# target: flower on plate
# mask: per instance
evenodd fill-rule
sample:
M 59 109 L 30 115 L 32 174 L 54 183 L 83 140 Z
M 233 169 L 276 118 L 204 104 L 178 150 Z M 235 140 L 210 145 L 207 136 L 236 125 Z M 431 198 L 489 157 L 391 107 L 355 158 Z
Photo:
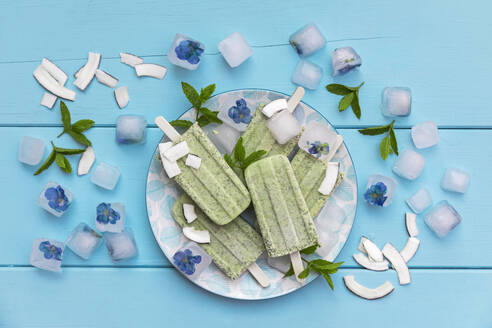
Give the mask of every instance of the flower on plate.
M 370 204 L 372 205 L 383 206 L 383 205 L 387 198 L 386 194 L 387 192 L 387 186 L 382 182 L 376 182 L 378 183 L 374 184 L 368 188 L 364 195 L 364 199 Z
M 329 153 L 329 147 L 328 143 L 321 143 L 320 141 L 316 141 L 312 143 L 311 143 L 308 141 L 306 142 L 309 147 L 308 150 L 309 153 L 313 155 L 316 155 L 317 158 L 321 157 L 321 155 L 325 155 Z
M 44 241 L 39 244 L 39 250 L 44 253 L 44 258 L 48 259 L 52 259 L 60 261 L 62 260 L 62 250 L 61 248 L 51 244 L 49 241 Z
M 103 202 L 97 206 L 97 215 L 96 219 L 99 223 L 104 224 L 116 224 L 116 223 L 120 218 L 120 214 L 112 208 L 110 203 L 105 203 Z
M 242 123 L 249 124 L 252 118 L 250 109 L 247 106 L 246 101 L 242 98 L 236 101 L 236 106 L 232 106 L 228 111 L 228 116 L 237 124 Z
M 59 185 L 57 187 L 53 187 L 47 188 L 44 194 L 45 197 L 48 201 L 48 205 L 53 209 L 58 212 L 63 212 L 67 209 L 70 204 L 70 203 L 67 197 L 63 188 Z
M 175 52 L 178 58 L 182 60 L 186 60 L 188 62 L 193 65 L 198 64 L 201 56 L 204 51 L 198 42 L 190 40 L 184 40 L 179 43 L 179 45 L 175 48 Z
M 183 251 L 179 251 L 174 254 L 173 259 L 174 263 L 181 271 L 187 275 L 192 275 L 195 271 L 195 264 L 199 264 L 201 261 L 201 256 L 199 255 L 194 256 L 191 251 L 192 250 L 186 249 Z

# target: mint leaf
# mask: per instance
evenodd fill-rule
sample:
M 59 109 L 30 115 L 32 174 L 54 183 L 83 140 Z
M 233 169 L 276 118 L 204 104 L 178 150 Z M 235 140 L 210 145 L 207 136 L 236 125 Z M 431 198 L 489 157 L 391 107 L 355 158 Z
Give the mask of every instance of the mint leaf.
M 209 124 L 210 122 L 207 116 L 200 116 L 197 120 L 199 126 L 202 127 L 203 127 Z
M 301 250 L 300 252 L 307 255 L 312 254 L 314 253 L 319 246 L 317 243 L 316 245 L 314 245 L 305 249 Z
M 93 126 L 95 122 L 92 120 L 86 119 L 82 119 L 72 124 L 71 129 L 76 132 L 81 133 L 87 130 Z
M 72 155 L 84 153 L 85 149 L 75 149 L 61 148 L 54 146 L 54 150 L 57 154 L 58 153 L 65 155 Z
M 183 92 L 185 96 L 197 111 L 200 109 L 202 103 L 200 97 L 200 96 L 196 90 L 189 84 L 185 82 L 181 82 Z
M 233 160 L 232 159 L 229 154 L 225 153 L 227 154 L 224 154 L 224 159 L 228 165 L 232 168 L 236 167 L 236 165 L 235 165 Z
M 240 137 L 237 142 L 233 151 L 234 159 L 239 162 L 242 162 L 245 158 L 245 149 L 243 145 L 243 141 L 242 137 Z
M 209 121 L 209 122 L 214 123 L 221 124 L 224 122 L 217 117 L 219 112 L 217 111 L 212 111 L 207 108 L 203 107 L 201 107 L 199 111 L 205 116 L 206 116 Z
M 352 111 L 359 120 L 361 116 L 361 111 L 358 94 L 359 90 L 364 84 L 366 82 L 362 82 L 359 86 L 355 87 L 351 87 L 340 84 L 330 84 L 326 86 L 327 91 L 334 94 L 339 95 L 343 95 L 343 96 L 338 105 L 339 112 L 345 111 L 349 106 L 352 106 Z
M 341 84 L 330 84 L 326 86 L 327 91 L 334 94 L 339 95 L 345 95 L 351 93 L 353 90 L 348 87 Z
M 194 124 L 191 121 L 187 120 L 174 120 L 169 123 L 174 127 L 183 127 L 188 128 L 192 126 Z
M 389 131 L 390 130 L 390 126 L 388 125 L 384 126 L 380 126 L 357 130 L 360 131 L 358 132 L 364 135 L 379 135 Z
M 303 279 L 307 278 L 311 270 L 309 266 L 307 268 L 300 273 L 299 273 L 298 277 L 299 279 Z
M 71 166 L 69 162 L 65 156 L 60 153 L 57 153 L 56 156 L 55 161 L 56 159 L 56 164 L 65 172 L 69 174 L 71 173 Z
M 249 155 L 244 159 L 243 164 L 244 165 L 243 169 L 245 169 L 251 164 L 255 162 L 265 155 L 267 152 L 264 150 L 259 150 L 254 152 Z
M 353 92 L 344 96 L 340 101 L 338 107 L 340 112 L 346 110 L 351 103 L 354 98 L 354 94 Z
M 91 146 L 91 142 L 81 133 L 77 132 L 73 130 L 68 130 L 67 132 L 73 139 L 79 143 L 87 146 Z
M 356 91 L 353 99 L 351 103 L 352 110 L 355 115 L 359 120 L 361 116 L 361 109 L 359 103 L 358 92 Z
M 216 86 L 215 84 L 213 84 L 206 86 L 207 87 L 201 89 L 200 94 L 200 98 L 202 103 L 205 103 L 211 96 L 215 90 Z
M 47 159 L 43 163 L 34 174 L 35 176 L 38 175 L 45 170 L 54 162 L 56 155 L 55 149 L 53 148 Z
M 66 105 L 63 101 L 60 101 L 60 105 L 61 117 L 64 128 L 64 129 L 69 130 L 71 127 L 71 116 L 67 106 Z
M 294 272 L 293 267 L 291 262 L 289 270 L 284 274 L 283 278 L 284 278 L 294 275 Z
M 325 279 L 333 292 L 334 288 L 333 282 L 330 275 L 325 273 L 321 273 L 322 275 Z
M 355 87 L 349 87 L 347 86 L 348 89 L 354 91 L 358 91 L 365 83 L 366 82 L 362 82 L 359 86 Z
M 392 125 L 389 133 L 390 139 L 390 143 L 392 151 L 397 155 L 399 155 L 398 152 L 398 147 L 395 133 L 393 127 Z
M 388 136 L 385 136 L 382 140 L 380 144 L 380 153 L 383 160 L 386 160 L 390 153 L 390 141 Z

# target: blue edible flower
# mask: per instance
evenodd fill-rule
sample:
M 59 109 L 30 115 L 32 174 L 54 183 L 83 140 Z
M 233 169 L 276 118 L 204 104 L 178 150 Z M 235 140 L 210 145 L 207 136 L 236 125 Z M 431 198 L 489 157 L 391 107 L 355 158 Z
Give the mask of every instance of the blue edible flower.
M 242 123 L 249 124 L 252 118 L 250 109 L 247 106 L 246 101 L 242 98 L 236 101 L 236 106 L 232 106 L 228 111 L 228 116 L 237 124 Z
M 174 263 L 181 271 L 187 275 L 192 275 L 195 271 L 195 264 L 199 264 L 201 261 L 201 256 L 199 255 L 193 256 L 191 250 L 187 249 L 183 250 L 185 251 L 179 251 L 174 254 L 173 259 Z
M 200 43 L 190 40 L 182 40 L 179 44 L 175 49 L 176 54 L 179 59 L 188 61 L 192 65 L 198 64 L 201 56 L 204 51 L 204 49 L 200 47 Z
M 97 215 L 96 219 L 99 223 L 104 224 L 116 224 L 116 223 L 120 218 L 120 214 L 112 208 L 110 203 L 105 203 L 103 202 L 97 206 Z
M 317 158 L 321 157 L 321 155 L 325 155 L 329 153 L 329 147 L 328 143 L 321 143 L 320 141 L 316 141 L 312 143 L 311 144 L 308 140 L 307 144 L 309 147 L 308 152 L 313 155 L 316 155 Z
M 378 183 L 374 184 L 368 188 L 364 195 L 364 199 L 370 204 L 372 205 L 383 206 L 387 198 L 386 194 L 387 190 L 387 186 L 382 182 L 376 182 Z
M 44 258 L 47 259 L 52 259 L 60 261 L 62 260 L 62 250 L 61 248 L 51 244 L 49 241 L 44 241 L 39 244 L 39 250 L 44 253 Z
M 53 187 L 47 188 L 44 194 L 45 197 L 48 201 L 48 205 L 53 209 L 58 212 L 63 212 L 67 209 L 70 204 L 63 188 L 59 185 L 57 187 Z

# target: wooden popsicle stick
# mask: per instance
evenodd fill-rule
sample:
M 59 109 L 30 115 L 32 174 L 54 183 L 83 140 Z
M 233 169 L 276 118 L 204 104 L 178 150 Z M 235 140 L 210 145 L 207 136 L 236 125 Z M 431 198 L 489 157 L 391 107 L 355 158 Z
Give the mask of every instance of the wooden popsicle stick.
M 257 264 L 255 261 L 254 263 L 249 266 L 248 270 L 261 286 L 265 288 L 269 286 L 270 284 L 270 280 Z
M 295 109 L 300 102 L 305 93 L 305 88 L 298 86 L 293 93 L 287 101 L 288 109 L 290 113 L 293 113 Z
M 305 279 L 301 279 L 297 276 L 303 271 L 304 271 L 304 268 L 301 257 L 300 252 L 297 251 L 290 254 L 290 257 L 292 265 L 294 272 L 295 277 L 298 282 L 303 283 L 305 282 Z
M 337 134 L 337 138 L 334 146 L 330 151 L 324 160 L 326 164 L 327 163 L 331 161 L 331 160 L 334 156 L 343 143 L 343 138 L 341 135 Z
M 162 116 L 157 116 L 154 121 L 155 123 L 164 133 L 172 142 L 176 141 L 179 139 L 180 135 L 174 127 Z

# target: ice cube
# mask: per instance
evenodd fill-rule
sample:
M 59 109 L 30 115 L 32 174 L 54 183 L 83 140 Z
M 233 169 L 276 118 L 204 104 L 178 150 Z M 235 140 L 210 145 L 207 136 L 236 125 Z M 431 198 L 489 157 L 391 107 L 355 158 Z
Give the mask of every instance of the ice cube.
M 72 203 L 73 197 L 72 193 L 67 189 L 55 182 L 48 182 L 39 195 L 37 201 L 38 205 L 55 216 L 60 217 L 62 216 Z
M 344 223 L 346 215 L 344 210 L 333 202 L 327 202 L 318 215 L 314 220 L 314 223 L 319 235 L 319 241 L 320 247 L 316 248 L 316 253 L 320 256 L 326 259 L 327 256 L 332 252 L 333 248 L 339 241 L 340 232 L 345 230 Z
M 465 193 L 468 187 L 469 182 L 470 178 L 469 174 L 464 171 L 454 168 L 447 168 L 441 181 L 441 185 L 442 189 L 449 191 L 461 193 Z
M 39 238 L 34 241 L 32 248 L 30 259 L 30 264 L 40 269 L 58 272 L 61 270 L 61 264 L 65 245 L 61 242 L 54 240 L 43 238 Z
M 76 254 L 82 258 L 87 260 L 97 248 L 101 245 L 102 241 L 102 236 L 85 223 L 81 223 L 76 226 L 69 236 L 66 241 L 66 245 Z
M 312 54 L 326 45 L 326 40 L 318 28 L 314 23 L 310 23 L 300 29 L 290 36 L 289 41 L 291 45 L 295 48 L 298 54 L 302 57 L 306 57 Z
M 230 105 L 224 104 L 219 111 L 218 117 L 226 124 L 230 126 L 238 131 L 245 131 L 248 125 L 251 121 L 253 114 L 245 99 L 239 98 L 232 102 Z
M 326 125 L 320 123 L 315 121 L 310 121 L 307 125 L 298 142 L 298 146 L 303 150 L 307 152 L 313 156 L 320 159 L 320 160 L 324 160 L 331 150 L 336 146 L 337 140 L 337 133 L 332 129 Z
M 458 213 L 445 199 L 436 204 L 425 217 L 425 222 L 429 227 L 432 230 L 441 238 L 445 236 L 461 222 L 462 220 L 461 216 Z
M 412 140 L 413 140 L 415 147 L 421 149 L 430 147 L 438 143 L 440 139 L 438 129 L 436 124 L 432 121 L 428 121 L 420 124 L 414 125 L 411 129 Z
M 241 34 L 237 32 L 235 32 L 223 40 L 218 44 L 218 48 L 222 55 L 229 65 L 229 66 L 233 68 L 238 66 L 250 57 L 253 53 L 251 48 L 247 42 Z
M 370 176 L 364 195 L 364 198 L 367 203 L 371 205 L 386 207 L 391 204 L 398 184 L 396 180 L 390 177 L 385 176 L 383 175 L 375 174 Z
M 132 229 L 126 227 L 123 231 L 118 233 L 108 232 L 103 233 L 103 237 L 110 256 L 112 261 L 116 263 L 123 260 L 129 259 L 136 256 L 138 252 L 137 247 Z
M 387 117 L 399 117 L 406 116 L 410 115 L 411 111 L 411 89 L 404 87 L 387 87 L 383 89 L 382 96 L 382 114 Z
M 298 85 L 300 85 L 306 88 L 314 90 L 318 88 L 319 84 L 322 74 L 322 68 L 315 64 L 306 60 L 300 60 L 295 69 L 292 76 L 292 82 Z
M 425 158 L 420 154 L 412 150 L 408 149 L 401 152 L 394 164 L 393 168 L 393 172 L 401 177 L 409 180 L 413 180 L 419 177 L 424 167 L 425 163 Z
M 289 271 L 291 263 L 289 254 L 284 256 L 276 257 L 267 257 L 267 263 L 272 267 L 285 274 L 285 273 Z
M 106 163 L 102 162 L 103 163 L 98 164 L 94 170 L 91 176 L 91 182 L 105 189 L 113 190 L 119 180 L 120 172 L 118 168 L 110 165 Z
M 116 124 L 116 141 L 119 143 L 129 144 L 132 143 L 141 143 L 145 142 L 147 121 L 146 122 L 145 118 L 139 115 L 122 115 L 118 117 Z
M 96 217 L 95 221 L 96 229 L 102 232 L 120 232 L 124 229 L 125 221 L 125 205 L 121 203 L 105 203 L 103 202 L 98 205 L 96 209 Z
M 44 141 L 37 138 L 27 136 L 23 136 L 19 144 L 18 160 L 23 163 L 30 165 L 36 165 L 40 163 L 42 159 L 44 154 L 45 146 Z
M 410 209 L 417 214 L 418 214 L 424 211 L 430 206 L 432 205 L 432 198 L 428 190 L 424 187 L 422 187 L 414 194 L 410 197 L 406 199 L 406 202 Z
M 277 142 L 282 145 L 286 143 L 290 140 L 298 135 L 301 131 L 301 127 L 299 123 L 295 117 L 287 110 L 283 110 L 275 115 L 267 121 L 267 125 L 272 135 Z
M 332 54 L 332 61 L 333 77 L 340 74 L 344 74 L 357 67 L 361 66 L 362 63 L 361 58 L 352 47 L 342 47 L 334 50 Z
M 206 46 L 202 43 L 184 35 L 178 33 L 175 37 L 168 53 L 168 60 L 173 64 L 189 70 L 193 70 L 197 69 L 200 63 Z
M 173 262 L 176 267 L 186 276 L 192 279 L 197 279 L 204 270 L 210 265 L 212 261 L 209 255 L 200 247 L 196 243 L 192 242 L 188 242 L 173 255 Z

